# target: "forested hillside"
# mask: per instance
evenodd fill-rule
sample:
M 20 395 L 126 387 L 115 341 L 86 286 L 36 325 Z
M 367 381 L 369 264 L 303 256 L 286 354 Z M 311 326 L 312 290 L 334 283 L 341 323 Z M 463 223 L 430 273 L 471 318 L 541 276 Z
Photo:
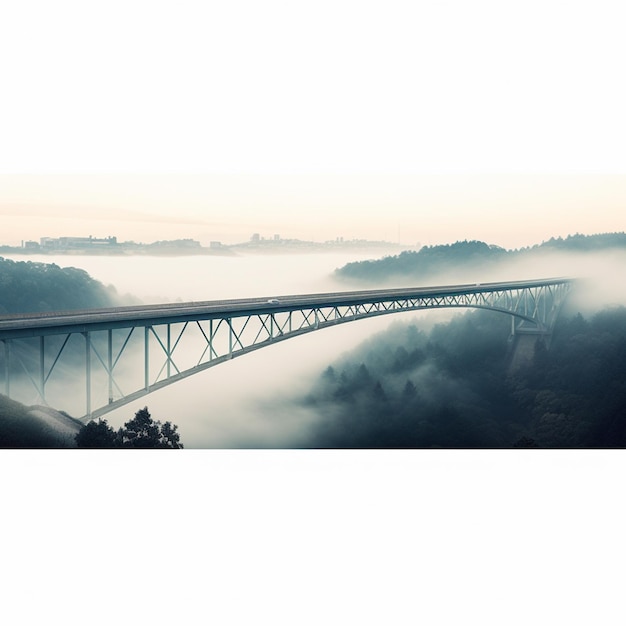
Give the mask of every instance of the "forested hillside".
M 613 250 L 626 250 L 626 232 L 592 235 L 572 235 L 565 238 L 553 238 L 541 244 L 530 247 L 508 251 L 502 248 L 479 241 L 462 241 L 451 244 L 425 246 L 418 251 L 404 251 L 398 255 L 385 257 L 381 259 L 349 263 L 334 272 L 338 278 L 351 281 L 367 282 L 373 284 L 402 279 L 425 281 L 439 277 L 452 275 L 455 282 L 480 277 L 481 273 L 519 261 L 527 262 L 535 258 L 540 261 L 549 253 L 571 253 L 582 254 Z
M 555 329 L 549 351 L 539 341 L 532 363 L 511 374 L 508 369 L 510 320 L 507 316 L 485 311 L 467 313 L 424 333 L 415 325 L 395 324 L 347 357 L 328 367 L 304 402 L 323 418 L 311 435 L 311 447 L 492 448 L 531 447 L 553 448 L 626 447 L 626 308 L 618 307 L 605 310 L 586 320 L 580 314 L 560 319 Z
M 83 270 L 72 267 L 62 268 L 56 265 L 29 261 L 14 261 L 0 257 L 0 315 L 39 311 L 81 309 L 114 306 L 119 303 L 119 297 L 113 286 L 106 287 Z

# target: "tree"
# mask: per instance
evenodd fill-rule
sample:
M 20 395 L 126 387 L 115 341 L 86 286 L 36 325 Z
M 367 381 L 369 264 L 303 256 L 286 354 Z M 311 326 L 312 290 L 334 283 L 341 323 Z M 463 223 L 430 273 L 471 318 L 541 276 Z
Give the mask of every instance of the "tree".
M 85 425 L 77 434 L 75 439 L 78 448 L 98 448 L 105 449 L 117 447 L 117 433 L 107 424 L 106 420 L 99 419 L 98 421 L 92 421 Z
M 127 448 L 183 448 L 182 444 L 179 443 L 180 437 L 176 431 L 177 426 L 167 422 L 163 425 L 158 421 L 152 419 L 147 407 L 145 407 L 136 413 L 134 418 L 125 424 L 123 428 L 118 431 L 120 447 Z
M 152 419 L 147 407 L 145 407 L 136 413 L 134 418 L 129 421 L 116 432 L 107 424 L 106 420 L 93 421 L 84 426 L 76 436 L 76 443 L 79 448 L 105 448 L 182 449 L 183 445 L 180 441 L 180 436 L 177 432 L 177 426 L 168 421 L 163 424 Z
M 406 402 L 411 400 L 417 396 L 417 390 L 415 384 L 411 380 L 407 379 L 407 380 L 402 393 L 402 401 Z

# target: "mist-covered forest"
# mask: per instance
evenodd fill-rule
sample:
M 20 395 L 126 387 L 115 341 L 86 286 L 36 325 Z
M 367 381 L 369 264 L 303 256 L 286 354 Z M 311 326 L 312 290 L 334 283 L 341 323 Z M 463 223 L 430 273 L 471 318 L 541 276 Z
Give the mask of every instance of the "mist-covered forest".
M 458 241 L 454 243 L 422 247 L 419 251 L 405 251 L 397 255 L 387 256 L 381 259 L 349 263 L 335 271 L 336 275 L 339 279 L 379 284 L 397 279 L 404 280 L 428 280 L 443 276 L 454 276 L 456 280 L 463 280 L 483 275 L 487 271 L 509 265 L 543 258 L 556 253 L 576 253 L 577 255 L 615 250 L 626 251 L 626 232 L 591 235 L 571 235 L 564 238 L 552 238 L 540 244 L 515 250 L 509 250 L 480 241 Z
M 418 323 L 396 323 L 326 369 L 302 403 L 322 417 L 320 423 L 312 429 L 311 444 L 316 447 L 501 448 L 585 448 L 626 446 L 626 310 L 623 306 L 623 286 L 614 278 L 621 275 L 626 247 L 626 232 L 553 238 L 534 246 L 511 251 L 476 240 L 426 247 L 377 260 L 350 263 L 335 272 L 347 284 L 369 283 L 373 285 L 410 280 L 417 283 L 488 280 L 504 267 L 530 278 L 528 267 L 551 273 L 556 266 L 576 275 L 593 256 L 607 263 L 593 281 L 594 297 L 577 290 L 556 323 L 552 336 L 536 343 L 531 361 L 514 367 L 510 317 L 487 311 L 469 311 L 429 330 L 420 330 Z
M 61 268 L 55 264 L 26 261 L 15 261 L 0 257 L 0 315 L 35 312 L 68 310 L 115 306 L 122 302 L 114 287 L 104 285 L 90 276 L 86 271 L 73 267 Z
M 365 342 L 359 349 L 330 365 L 321 375 L 311 392 L 300 401 L 322 417 L 311 433 L 311 446 L 316 447 L 347 448 L 357 447 L 376 448 L 583 448 L 626 446 L 626 308 L 616 307 L 598 313 L 587 320 L 579 314 L 562 317 L 556 325 L 549 350 L 541 340 L 537 342 L 532 360 L 515 370 L 510 369 L 510 321 L 508 316 L 489 311 L 470 311 L 435 327 L 429 332 L 422 331 L 414 324 L 395 323 L 386 331 Z

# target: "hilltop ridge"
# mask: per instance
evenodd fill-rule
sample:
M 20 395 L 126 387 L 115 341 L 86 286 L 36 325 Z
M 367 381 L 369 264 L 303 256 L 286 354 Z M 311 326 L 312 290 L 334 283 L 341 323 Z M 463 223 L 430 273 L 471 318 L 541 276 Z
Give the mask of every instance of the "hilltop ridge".
M 0 448 L 76 448 L 75 437 L 82 427 L 82 423 L 66 414 L 58 411 L 50 407 L 38 405 L 28 406 L 0 394 Z
M 593 253 L 611 250 L 626 250 L 626 232 L 589 235 L 576 234 L 565 237 L 553 238 L 531 247 L 507 250 L 499 246 L 475 240 L 458 241 L 454 243 L 426 246 L 417 251 L 409 250 L 396 255 L 375 259 L 348 263 L 334 272 L 336 277 L 345 280 L 372 283 L 393 280 L 414 280 L 435 279 L 452 271 L 458 280 L 468 279 L 470 281 L 478 276 L 489 276 L 488 272 L 515 262 L 543 258 L 549 254 L 576 253 Z

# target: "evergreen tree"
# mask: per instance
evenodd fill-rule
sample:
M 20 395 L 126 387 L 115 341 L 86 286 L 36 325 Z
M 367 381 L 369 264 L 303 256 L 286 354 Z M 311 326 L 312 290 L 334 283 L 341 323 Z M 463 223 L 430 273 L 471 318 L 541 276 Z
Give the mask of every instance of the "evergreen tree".
M 163 424 L 159 421 L 153 421 L 147 407 L 145 407 L 136 412 L 135 416 L 116 432 L 107 424 L 106 420 L 93 421 L 83 427 L 76 437 L 77 448 L 103 448 L 182 449 L 183 445 L 180 441 L 180 436 L 177 432 L 177 426 L 168 421 Z

